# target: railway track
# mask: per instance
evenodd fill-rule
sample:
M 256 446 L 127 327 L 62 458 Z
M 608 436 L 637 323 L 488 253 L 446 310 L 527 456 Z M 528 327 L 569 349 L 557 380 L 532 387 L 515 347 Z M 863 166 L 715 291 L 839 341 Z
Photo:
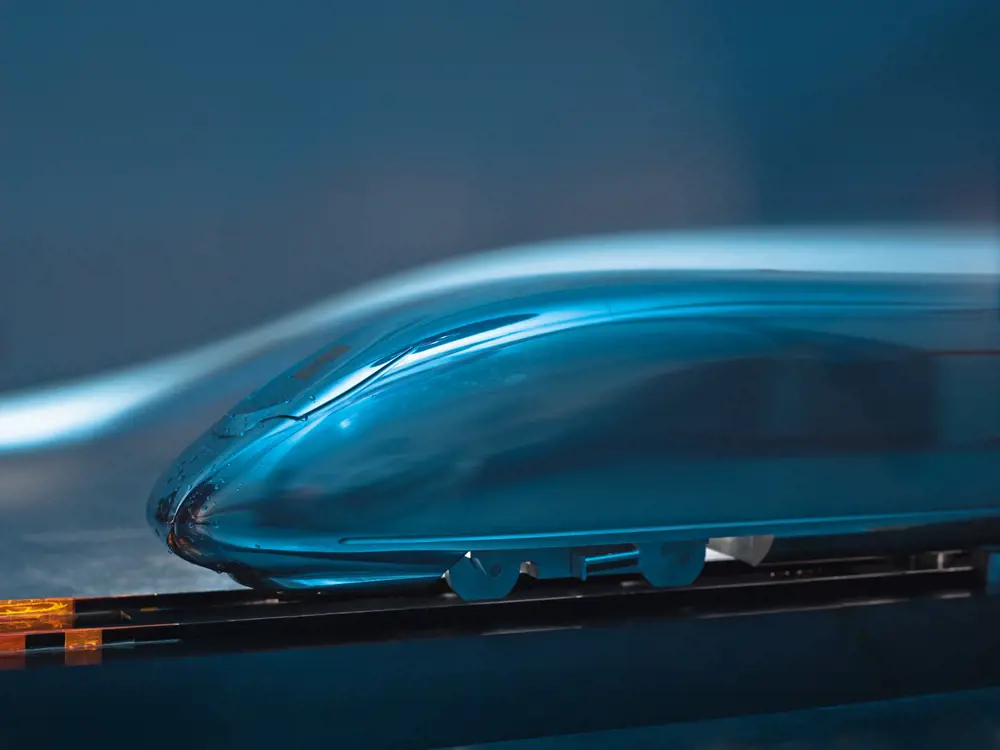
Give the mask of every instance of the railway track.
M 972 551 L 948 551 L 895 557 L 864 557 L 783 562 L 751 568 L 735 562 L 712 562 L 695 585 L 679 589 L 653 589 L 637 578 L 597 578 L 586 582 L 539 581 L 523 576 L 512 596 L 496 602 L 466 603 L 438 586 L 284 595 L 248 590 L 184 594 L 72 599 L 8 600 L 0 603 L 0 666 L 76 665 L 147 656 L 179 656 L 371 642 L 402 641 L 439 636 L 476 635 L 582 628 L 654 619 L 688 619 L 757 614 L 778 611 L 883 604 L 920 598 L 973 596 L 985 590 L 983 568 Z

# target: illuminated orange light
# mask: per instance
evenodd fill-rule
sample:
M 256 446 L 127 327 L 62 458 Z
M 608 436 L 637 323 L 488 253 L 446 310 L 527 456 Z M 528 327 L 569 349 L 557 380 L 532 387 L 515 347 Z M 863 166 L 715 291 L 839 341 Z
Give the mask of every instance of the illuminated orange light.
M 65 648 L 68 650 L 91 650 L 98 649 L 102 646 L 103 640 L 103 632 L 99 629 L 79 629 L 65 632 Z
M 0 600 L 0 635 L 30 632 L 59 630 L 71 626 L 73 621 L 75 604 L 73 599 L 26 599 L 24 600 Z
M 38 628 L 38 621 L 34 620 L 13 620 L 8 620 L 0 621 L 0 635 L 5 633 L 22 634 L 26 631 L 30 631 Z M 45 629 L 50 629 L 46 627 Z
M 71 616 L 74 612 L 74 599 L 25 599 L 23 600 L 0 600 L 0 622 L 10 619 L 22 620 L 40 618 L 48 618 L 56 616 Z
M 0 660 L 12 654 L 23 652 L 26 646 L 26 637 L 22 634 L 9 634 L 11 635 L 0 634 Z
M 62 630 L 72 625 L 73 616 L 42 617 L 27 619 L 14 619 L 0 620 L 0 633 L 22 633 L 44 631 Z
M 102 655 L 100 650 L 103 642 L 103 631 L 99 629 L 79 629 L 65 632 L 65 665 L 70 666 L 78 666 L 95 665 L 101 663 Z

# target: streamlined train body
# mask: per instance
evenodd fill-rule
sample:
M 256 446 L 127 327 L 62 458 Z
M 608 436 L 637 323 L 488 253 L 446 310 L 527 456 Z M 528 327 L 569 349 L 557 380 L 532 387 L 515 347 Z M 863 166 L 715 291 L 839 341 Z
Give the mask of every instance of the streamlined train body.
M 287 589 L 441 578 L 466 600 L 503 597 L 523 572 L 538 577 L 581 577 L 624 571 L 639 572 L 655 585 L 685 585 L 698 577 L 708 543 L 755 563 L 774 537 L 831 535 L 1000 517 L 1000 328 L 995 275 L 636 269 L 529 276 L 447 292 L 373 317 L 249 396 L 192 445 L 158 481 L 149 501 L 150 522 L 175 554 L 252 586 Z

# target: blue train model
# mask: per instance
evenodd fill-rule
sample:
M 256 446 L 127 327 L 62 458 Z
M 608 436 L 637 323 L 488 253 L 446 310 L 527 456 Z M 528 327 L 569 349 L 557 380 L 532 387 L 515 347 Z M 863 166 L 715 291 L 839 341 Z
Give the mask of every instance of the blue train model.
M 708 269 L 606 268 L 512 277 L 467 288 L 457 287 L 370 318 L 247 397 L 184 452 L 159 480 L 148 501 L 149 522 L 174 553 L 193 563 L 227 573 L 246 586 L 284 590 L 446 579 L 454 592 L 466 601 L 503 598 L 523 573 L 540 578 L 577 578 L 638 572 L 654 586 L 687 586 L 702 572 L 707 545 L 756 564 L 774 538 L 833 535 L 961 522 L 1000 516 L 1000 336 L 995 273 Z

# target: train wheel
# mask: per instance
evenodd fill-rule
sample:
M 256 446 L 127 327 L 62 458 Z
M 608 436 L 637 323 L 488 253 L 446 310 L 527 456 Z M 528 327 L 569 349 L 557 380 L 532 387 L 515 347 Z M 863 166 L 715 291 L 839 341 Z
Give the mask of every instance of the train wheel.
M 704 567 L 706 552 L 706 542 L 670 542 L 659 544 L 645 544 L 637 545 L 640 553 L 639 566 L 641 574 L 653 587 L 676 587 L 689 585 L 697 579 Z
M 508 595 L 517 583 L 520 573 L 521 560 L 513 556 L 490 552 L 483 552 L 462 557 L 456 564 L 445 573 L 446 580 L 453 592 L 460 598 L 466 601 L 483 601 L 501 599 Z

